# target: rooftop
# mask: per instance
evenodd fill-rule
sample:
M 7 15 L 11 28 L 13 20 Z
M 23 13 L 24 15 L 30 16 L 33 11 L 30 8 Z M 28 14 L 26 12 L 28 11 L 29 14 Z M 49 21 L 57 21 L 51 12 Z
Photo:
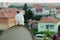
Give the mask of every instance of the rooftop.
M 0 9 L 0 18 L 5 18 L 14 17 L 16 14 L 18 10 L 19 9 L 13 8 L 2 8 L 4 9 Z
M 55 23 L 59 21 L 60 20 L 58 20 L 53 17 L 49 17 L 51 16 L 47 17 L 42 17 L 42 20 L 41 18 L 40 22 L 45 23 L 51 23 L 49 22 Z

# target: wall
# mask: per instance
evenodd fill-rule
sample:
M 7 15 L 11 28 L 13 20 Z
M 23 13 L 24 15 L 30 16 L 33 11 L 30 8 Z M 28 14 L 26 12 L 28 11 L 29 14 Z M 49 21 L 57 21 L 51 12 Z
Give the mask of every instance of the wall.
M 15 25 L 15 18 L 13 17 L 8 19 L 6 18 L 0 19 L 0 29 L 7 29 Z
M 0 30 L 4 30 L 8 29 L 8 24 L 0 24 Z
M 58 18 L 60 18 L 60 13 L 57 13 L 56 16 Z
M 47 31 L 46 26 L 47 25 L 54 25 L 57 23 L 38 23 L 38 32 L 43 31 Z M 50 30 L 51 31 L 55 31 L 55 27 L 55 25 L 54 27 L 54 29 Z
M 12 17 L 8 19 L 8 23 L 9 27 L 11 27 L 15 25 L 15 19 L 16 18 Z
M 55 24 L 55 31 L 59 32 L 58 31 L 58 28 L 60 24 L 60 22 L 57 22 L 56 26 Z
M 0 18 L 0 24 L 7 24 L 8 23 L 8 19 L 6 18 Z
M 8 19 L 6 18 L 0 18 L 0 30 L 4 30 L 8 28 Z

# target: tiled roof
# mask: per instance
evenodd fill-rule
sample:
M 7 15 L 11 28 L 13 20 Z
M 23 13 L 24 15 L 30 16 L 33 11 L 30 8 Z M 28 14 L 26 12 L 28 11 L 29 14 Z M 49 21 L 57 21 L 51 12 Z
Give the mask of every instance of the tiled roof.
M 60 20 L 58 20 L 53 17 L 49 17 L 51 16 L 47 17 L 42 17 L 42 20 L 41 18 L 40 22 L 45 23 L 49 23 L 50 22 L 55 23 L 59 21 Z
M 41 9 L 43 7 L 39 4 L 34 4 L 33 7 L 35 7 L 37 9 Z
M 5 18 L 14 17 L 17 13 L 17 11 L 20 11 L 15 8 L 4 8 L 0 10 L 0 18 Z
M 57 13 L 60 13 L 60 9 L 59 10 L 58 8 Z
M 39 4 L 35 4 L 32 6 L 36 7 L 34 6 L 40 6 L 38 7 L 42 6 Z
M 56 6 L 55 5 L 52 5 L 48 6 L 48 8 L 56 8 Z
M 0 11 L 0 18 L 8 18 L 4 13 Z

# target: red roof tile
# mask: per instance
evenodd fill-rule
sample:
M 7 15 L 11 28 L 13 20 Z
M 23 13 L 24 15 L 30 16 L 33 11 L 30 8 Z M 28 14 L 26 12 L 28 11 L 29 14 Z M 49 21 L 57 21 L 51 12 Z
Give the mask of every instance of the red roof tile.
M 53 17 L 44 17 L 39 21 L 43 23 L 49 22 L 47 23 L 51 22 L 54 23 L 59 21 Z
M 0 18 L 8 18 L 4 13 L 0 11 Z
M 59 10 L 58 8 L 57 13 L 60 13 L 60 9 Z
M 39 4 L 35 4 L 32 6 L 36 7 L 34 6 L 40 6 L 38 7 L 42 6 Z
M 20 11 L 15 8 L 3 8 L 5 9 L 1 9 L 0 12 L 0 18 L 6 18 L 11 17 L 15 17 L 15 16 L 17 13 L 17 11 Z M 2 11 L 1 12 L 1 10 L 2 10 Z
M 42 9 L 42 6 L 39 4 L 34 4 L 33 7 L 35 7 L 37 9 Z
M 48 8 L 56 8 L 56 6 L 55 5 L 52 5 L 48 6 Z

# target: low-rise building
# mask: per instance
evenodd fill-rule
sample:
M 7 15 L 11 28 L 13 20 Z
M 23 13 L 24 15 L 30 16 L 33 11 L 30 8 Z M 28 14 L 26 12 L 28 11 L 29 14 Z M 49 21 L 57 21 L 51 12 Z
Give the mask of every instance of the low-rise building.
M 38 21 L 38 32 L 50 30 L 48 31 L 57 32 L 58 32 L 58 28 L 60 24 L 60 21 L 57 19 L 53 17 L 49 16 L 50 17 L 43 17 L 40 21 L 39 23 Z
M 0 29 L 9 29 L 7 28 L 11 27 L 15 25 L 15 16 L 18 10 L 14 8 L 4 8 L 0 10 Z
M 56 16 L 59 20 L 60 18 L 60 9 L 58 9 L 57 12 Z

